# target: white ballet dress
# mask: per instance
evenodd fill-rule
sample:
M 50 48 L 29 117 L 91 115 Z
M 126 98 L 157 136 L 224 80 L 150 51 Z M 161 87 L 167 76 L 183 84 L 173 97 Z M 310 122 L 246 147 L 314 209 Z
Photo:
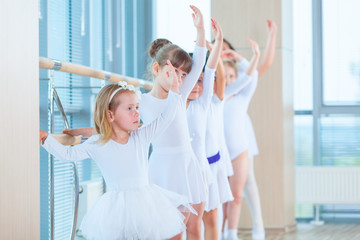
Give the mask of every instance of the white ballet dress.
M 246 130 L 246 116 L 248 107 L 252 96 L 253 96 L 256 86 L 257 75 L 257 71 L 255 71 L 254 75 L 250 77 L 245 72 L 246 66 L 250 63 L 245 59 L 244 59 L 239 63 L 240 67 L 244 67 L 244 70 L 238 71 L 238 79 L 226 87 L 226 98 L 230 97 L 230 99 L 225 103 L 224 108 L 224 130 L 226 143 L 231 159 L 233 160 L 243 152 L 249 149 L 249 142 Z
M 214 87 L 215 69 L 211 69 L 205 66 L 205 69 L 203 79 L 203 92 L 199 98 L 190 101 L 187 110 L 187 119 L 191 141 L 192 148 L 201 168 L 207 184 L 209 187 L 213 182 L 212 171 L 211 171 L 206 155 L 205 143 L 206 131 L 206 127 L 207 115 L 213 93 Z
M 213 184 L 209 187 L 209 197 L 204 210 L 208 212 L 217 208 L 222 204 L 229 201 L 233 200 L 232 192 L 229 184 L 228 177 L 227 161 L 231 164 L 228 156 L 226 156 L 226 150 L 222 147 L 221 135 L 223 126 L 222 123 L 223 107 L 223 103 L 216 94 L 214 94 L 211 102 L 207 117 L 206 136 L 206 155 L 211 169 L 213 174 L 214 180 Z
M 194 51 L 192 69 L 189 74 L 185 77 L 183 84 L 180 89 L 182 101 L 174 119 L 162 134 L 153 139 L 152 144 L 153 149 L 149 161 L 149 174 L 150 182 L 158 185 L 166 189 L 188 197 L 189 204 L 197 204 L 206 201 L 207 193 L 207 186 L 199 162 L 196 158 L 191 146 L 186 113 L 186 103 L 188 97 L 199 77 L 205 64 L 206 48 L 196 46 Z M 140 113 L 143 123 L 146 124 L 152 121 L 160 114 L 165 106 L 165 100 L 157 98 L 149 94 L 143 94 L 141 99 L 140 108 Z
M 42 147 L 61 161 L 74 161 L 92 158 L 98 165 L 106 182 L 108 191 L 100 197 L 83 218 L 80 228 L 87 240 L 111 240 L 165 239 L 170 238 L 184 231 L 186 228 L 183 222 L 184 217 L 178 207 L 193 211 L 186 197 L 162 188 L 154 184 L 149 184 L 148 171 L 148 152 L 151 139 L 162 132 L 164 127 L 174 118 L 177 107 L 181 101 L 179 95 L 169 92 L 168 106 L 160 116 L 150 124 L 144 126 L 137 130 L 132 132 L 126 144 L 121 144 L 113 140 L 103 143 L 96 142 L 101 135 L 94 135 L 82 144 L 69 148 L 62 145 L 49 135 Z
M 258 146 L 257 144 L 256 137 L 252 123 L 251 119 L 248 113 L 246 115 L 246 123 L 245 121 L 246 128 L 245 126 L 247 133 L 249 142 L 249 146 L 248 151 L 249 157 L 251 157 L 255 156 L 259 154 Z M 249 64 L 249 62 L 247 61 L 242 61 L 239 63 L 242 69 L 242 70 L 247 68 Z M 251 84 L 254 84 L 254 93 L 256 89 L 258 82 L 258 75 L 256 74 L 252 77 L 256 79 L 253 79 L 254 82 Z

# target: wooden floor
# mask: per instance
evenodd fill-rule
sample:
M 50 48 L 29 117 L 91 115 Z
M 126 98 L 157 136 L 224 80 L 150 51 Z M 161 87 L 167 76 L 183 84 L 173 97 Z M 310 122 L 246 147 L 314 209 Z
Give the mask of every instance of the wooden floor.
M 360 240 L 360 223 L 354 224 L 330 223 L 327 223 L 322 226 L 314 226 L 309 224 L 301 223 L 297 223 L 297 231 L 289 233 L 275 233 L 267 232 L 266 236 L 266 240 Z M 239 237 L 243 240 L 251 240 L 251 232 L 240 232 Z

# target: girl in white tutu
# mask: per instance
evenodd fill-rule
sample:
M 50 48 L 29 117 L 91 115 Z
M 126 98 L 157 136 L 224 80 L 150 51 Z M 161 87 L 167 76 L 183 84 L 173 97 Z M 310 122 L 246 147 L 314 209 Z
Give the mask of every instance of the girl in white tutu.
M 157 117 L 165 106 L 165 100 L 168 94 L 169 84 L 164 77 L 164 72 L 163 68 L 166 64 L 166 59 L 170 59 L 171 63 L 175 66 L 178 76 L 181 78 L 182 82 L 179 92 L 181 96 L 181 106 L 177 112 L 175 118 L 162 134 L 155 138 L 152 142 L 153 149 L 149 161 L 149 172 L 150 182 L 154 183 L 164 188 L 182 195 L 187 196 L 188 200 L 196 211 L 200 212 L 207 197 L 207 186 L 199 163 L 193 151 L 191 146 L 186 113 L 186 105 L 187 99 L 198 79 L 205 63 L 206 52 L 205 43 L 205 33 L 202 14 L 195 6 L 191 6 L 194 25 L 197 31 L 197 38 L 193 57 L 192 60 L 188 53 L 176 45 L 172 44 L 168 41 L 158 45 L 154 42 L 149 51 L 152 62 L 152 72 L 154 83 L 152 90 L 148 93 L 142 95 L 140 107 L 140 111 L 142 119 L 145 124 L 150 122 Z M 184 213 L 187 220 L 187 240 L 201 239 L 201 229 L 196 215 Z
M 149 183 L 148 170 L 148 152 L 151 139 L 162 133 L 173 120 L 180 106 L 181 98 L 179 94 L 179 81 L 174 68 L 168 60 L 168 65 L 164 66 L 164 74 L 171 85 L 164 111 L 152 122 L 138 129 L 140 117 L 138 110 L 139 100 L 134 88 L 124 83 L 120 85 L 112 84 L 105 86 L 99 93 L 96 99 L 94 118 L 97 135 L 93 135 L 85 143 L 69 148 L 62 145 L 46 132 L 40 130 L 40 139 L 43 143 L 43 147 L 61 161 L 75 161 L 90 158 L 96 161 L 104 177 L 108 190 L 94 205 L 85 216 L 80 227 L 83 235 L 88 239 L 102 240 L 157 239 L 169 239 L 179 234 L 185 230 L 184 217 L 181 211 L 194 211 L 189 205 L 187 198 Z
M 206 125 L 208 112 L 214 90 L 215 69 L 219 60 L 222 49 L 222 31 L 220 26 L 216 20 L 212 18 L 211 23 L 213 34 L 216 40 L 206 65 L 203 70 L 195 86 L 187 99 L 187 117 L 192 148 L 202 169 L 204 175 L 209 186 L 209 192 L 212 192 L 213 186 L 217 184 L 217 179 L 213 177 L 213 173 L 208 161 L 206 154 L 205 140 L 206 136 Z M 207 214 L 204 210 L 208 204 L 210 200 L 208 195 L 207 199 L 206 206 L 204 202 L 201 207 L 201 211 L 198 211 L 197 221 L 193 223 L 198 225 L 198 229 L 200 230 L 202 217 L 206 220 L 208 219 Z M 217 234 L 215 233 L 213 237 L 210 237 L 209 232 L 210 227 L 205 220 L 205 239 L 217 239 Z M 224 174 L 224 182 L 228 183 L 227 176 Z M 216 213 L 214 216 L 216 227 Z M 230 195 L 231 195 L 230 187 L 228 186 Z M 198 236 L 201 235 L 199 231 Z

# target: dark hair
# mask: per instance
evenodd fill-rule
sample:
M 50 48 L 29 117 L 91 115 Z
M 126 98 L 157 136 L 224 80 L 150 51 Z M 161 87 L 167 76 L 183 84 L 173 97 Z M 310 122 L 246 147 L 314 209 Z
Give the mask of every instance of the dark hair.
M 223 42 L 227 44 L 228 45 L 230 49 L 235 51 L 235 49 L 231 44 L 229 41 L 224 38 L 223 37 Z
M 154 41 L 153 42 L 149 49 L 149 54 L 150 56 L 153 60 L 153 62 L 157 62 L 161 67 L 167 65 L 167 60 L 169 59 L 172 65 L 176 68 L 181 68 L 185 72 L 189 73 L 191 71 L 192 65 L 192 59 L 188 53 L 178 46 L 174 44 L 172 44 L 169 40 L 165 39 L 158 39 Z
M 172 43 L 171 41 L 167 39 L 160 38 L 155 40 L 151 43 L 151 44 L 149 48 L 149 54 L 151 58 L 154 58 L 159 49 L 165 45 L 169 44 L 173 44 Z

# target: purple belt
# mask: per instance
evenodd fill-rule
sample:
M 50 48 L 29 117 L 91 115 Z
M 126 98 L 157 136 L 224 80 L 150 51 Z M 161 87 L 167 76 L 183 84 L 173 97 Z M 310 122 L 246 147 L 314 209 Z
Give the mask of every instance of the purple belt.
M 220 152 L 218 152 L 218 153 L 212 156 L 207 158 L 210 165 L 211 164 L 212 164 L 220 160 Z

